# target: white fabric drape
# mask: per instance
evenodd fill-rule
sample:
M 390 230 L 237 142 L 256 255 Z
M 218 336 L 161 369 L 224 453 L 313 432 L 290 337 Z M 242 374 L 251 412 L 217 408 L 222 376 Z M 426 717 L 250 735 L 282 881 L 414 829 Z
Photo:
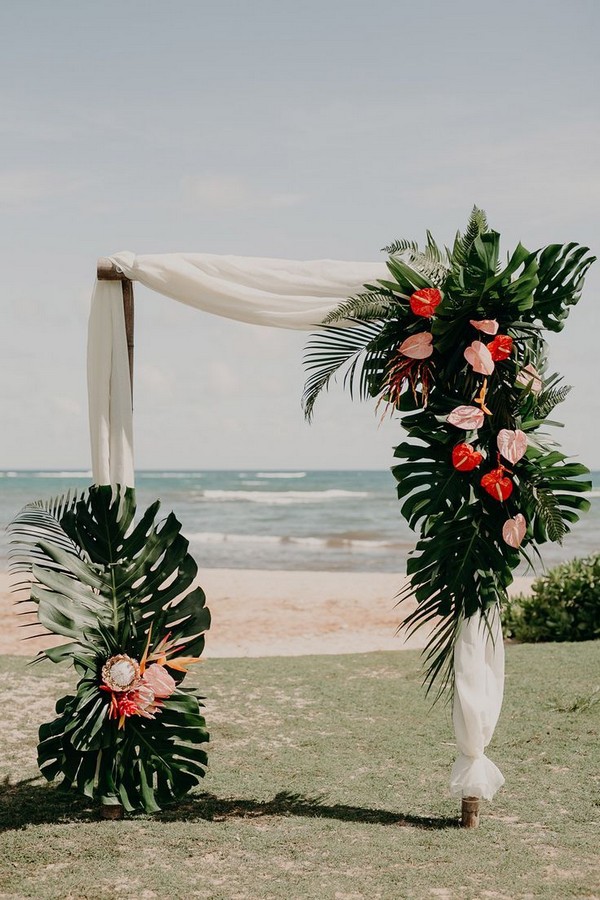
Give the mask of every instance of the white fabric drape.
M 387 274 L 385 263 L 364 263 L 327 260 L 297 261 L 184 253 L 142 256 L 123 251 L 110 258 L 129 279 L 198 309 L 248 323 L 311 331 L 331 309 Z M 121 288 L 120 282 L 105 281 L 95 284 L 90 318 L 88 349 L 88 381 L 93 476 L 95 484 L 134 484 L 131 394 Z M 454 659 L 456 674 L 454 720 L 457 742 L 461 754 L 454 767 L 450 787 L 454 795 L 490 798 L 505 780 L 496 767 L 484 754 L 499 716 L 502 700 L 504 655 L 498 612 L 489 619 L 496 640 L 490 641 L 487 628 L 475 616 L 464 623 L 456 643 Z
M 88 333 L 88 400 L 93 480 L 97 484 L 112 484 L 134 486 L 133 433 L 130 378 L 121 281 L 97 281 L 93 291 Z
M 504 674 L 504 649 L 499 611 L 496 606 L 485 618 L 477 614 L 463 621 L 454 652 L 455 689 L 453 711 L 453 721 L 457 743 L 460 754 L 454 765 L 451 776 L 451 792 L 453 796 L 491 799 L 495 793 L 504 783 L 504 778 L 498 768 L 483 752 L 490 742 L 499 717 L 503 698 Z
M 292 329 L 311 330 L 318 326 L 329 311 L 346 299 L 363 290 L 365 284 L 386 276 L 387 270 L 385 263 L 326 260 L 303 261 L 187 253 L 178 253 L 136 256 L 129 252 L 120 252 L 110 258 L 128 278 L 179 301 L 206 312 L 248 323 Z

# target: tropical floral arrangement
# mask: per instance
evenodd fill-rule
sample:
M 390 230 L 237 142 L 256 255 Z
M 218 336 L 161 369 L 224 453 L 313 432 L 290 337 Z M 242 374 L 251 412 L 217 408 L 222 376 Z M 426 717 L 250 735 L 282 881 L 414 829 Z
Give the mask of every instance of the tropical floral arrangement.
M 558 375 L 549 373 L 543 330 L 560 331 L 571 308 L 579 300 L 586 271 L 594 260 L 587 248 L 571 243 L 530 252 L 520 244 L 503 265 L 500 260 L 500 235 L 489 228 L 484 212 L 474 207 L 465 234 L 458 234 L 451 249 L 439 247 L 428 231 L 425 249 L 406 239 L 387 246 L 389 276 L 334 309 L 307 345 L 304 408 L 309 420 L 317 397 L 338 371 L 345 370 L 344 385 L 362 398 L 377 398 L 385 413 L 399 411 L 408 438 L 394 450 L 399 462 L 393 469 L 404 516 L 413 529 L 420 528 L 420 537 L 407 563 L 408 585 L 400 592 L 400 601 L 414 595 L 419 605 L 402 623 L 408 634 L 424 624 L 435 623 L 425 652 L 427 686 L 452 684 L 452 652 L 462 619 L 486 612 L 506 599 L 512 571 L 545 541 L 560 541 L 590 502 L 580 495 L 591 487 L 586 466 L 567 460 L 549 436 L 540 430 L 543 425 L 559 425 L 547 418 L 569 391 Z
M 79 677 L 74 694 L 62 697 L 56 704 L 56 719 L 39 727 L 38 757 L 40 769 L 49 781 L 62 774 L 62 788 L 74 788 L 104 805 L 151 812 L 188 791 L 206 773 L 208 733 L 200 710 L 203 704 L 195 689 L 181 686 L 189 666 L 199 661 L 210 619 L 202 588 L 192 586 L 198 571 L 174 514 L 157 523 L 158 501 L 151 505 L 134 525 L 136 506 L 134 489 L 93 486 L 83 496 L 66 496 L 50 502 L 39 501 L 26 506 L 10 525 L 13 543 L 11 568 L 21 579 L 16 587 L 27 590 L 26 600 L 36 604 L 39 623 L 50 633 L 64 636 L 68 642 L 45 650 L 37 658 L 72 663 Z

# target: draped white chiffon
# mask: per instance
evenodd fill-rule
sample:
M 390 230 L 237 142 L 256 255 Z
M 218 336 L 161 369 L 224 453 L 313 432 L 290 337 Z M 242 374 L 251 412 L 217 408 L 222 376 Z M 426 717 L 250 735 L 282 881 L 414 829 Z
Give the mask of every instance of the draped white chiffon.
M 199 310 L 249 323 L 292 329 L 314 330 L 330 310 L 387 274 L 385 263 L 324 260 L 300 261 L 183 253 L 139 256 L 124 251 L 110 257 L 126 277 Z M 131 392 L 121 288 L 119 281 L 99 281 L 94 288 L 89 326 L 88 353 L 88 386 L 93 479 L 95 483 L 134 485 Z M 504 671 L 504 654 L 498 611 L 493 612 L 487 628 L 477 615 L 465 621 L 457 640 L 454 657 L 456 680 L 453 716 L 459 755 L 451 774 L 452 795 L 491 798 L 504 781 L 498 769 L 484 754 L 497 722 L 502 702 Z

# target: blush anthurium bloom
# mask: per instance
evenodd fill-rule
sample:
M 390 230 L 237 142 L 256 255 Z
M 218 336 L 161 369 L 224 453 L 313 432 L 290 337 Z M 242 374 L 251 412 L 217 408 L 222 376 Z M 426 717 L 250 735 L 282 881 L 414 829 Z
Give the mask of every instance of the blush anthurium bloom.
M 473 406 L 463 405 L 455 408 L 448 416 L 447 421 L 452 424 L 467 431 L 481 428 L 484 422 L 485 416 L 483 410 Z
M 405 339 L 399 347 L 399 351 L 404 355 L 412 359 L 425 359 L 431 356 L 433 352 L 433 345 L 432 347 L 433 335 L 429 332 L 421 332 Z
M 470 323 L 473 327 L 482 332 L 489 335 L 496 335 L 499 328 L 498 322 L 494 319 L 486 319 L 482 320 L 470 320 Z
M 514 549 L 518 549 L 525 537 L 527 526 L 526 520 L 522 514 L 518 513 L 514 517 L 507 520 L 504 524 L 502 530 L 502 536 L 505 542 Z
M 516 430 L 502 429 L 497 436 L 497 446 L 500 453 L 507 461 L 514 465 L 524 456 L 527 450 L 528 442 L 527 436 L 522 430 Z
M 464 352 L 465 359 L 472 367 L 475 372 L 486 376 L 491 375 L 495 367 L 493 359 L 487 346 L 480 341 L 474 341 Z
M 434 314 L 437 307 L 440 303 L 442 299 L 441 292 L 436 288 L 424 288 L 417 291 L 410 296 L 409 302 L 412 312 L 416 315 L 431 318 Z
M 471 471 L 481 464 L 484 455 L 474 449 L 473 446 L 467 443 L 460 443 L 455 446 L 452 451 L 452 461 L 454 468 L 460 471 Z
M 543 385 L 543 381 L 541 376 L 535 367 L 530 363 L 519 371 L 514 383 L 525 388 L 529 388 L 531 392 L 537 395 L 541 392 Z
M 498 334 L 487 346 L 493 360 L 496 362 L 502 361 L 511 356 L 513 345 L 513 341 L 510 336 Z

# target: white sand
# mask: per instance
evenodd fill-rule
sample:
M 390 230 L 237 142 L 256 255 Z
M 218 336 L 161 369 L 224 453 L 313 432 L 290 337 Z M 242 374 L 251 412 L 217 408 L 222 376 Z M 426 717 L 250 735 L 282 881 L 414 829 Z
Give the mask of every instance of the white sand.
M 207 602 L 212 614 L 212 625 L 207 637 L 205 656 L 209 658 L 351 653 L 424 647 L 426 633 L 415 634 L 408 642 L 395 634 L 399 623 L 415 606 L 406 603 L 400 608 L 395 607 L 395 597 L 406 579 L 403 575 L 381 573 L 313 572 L 209 569 L 201 571 L 199 581 L 207 595 Z M 41 627 L 21 628 L 22 624 L 36 620 L 30 615 L 18 615 L 25 606 L 15 606 L 7 575 L 0 572 L 0 654 L 34 655 L 48 645 L 64 642 L 62 638 L 40 638 L 23 640 L 23 636 L 41 631 Z M 513 587 L 513 592 L 528 591 L 532 578 L 517 578 Z

